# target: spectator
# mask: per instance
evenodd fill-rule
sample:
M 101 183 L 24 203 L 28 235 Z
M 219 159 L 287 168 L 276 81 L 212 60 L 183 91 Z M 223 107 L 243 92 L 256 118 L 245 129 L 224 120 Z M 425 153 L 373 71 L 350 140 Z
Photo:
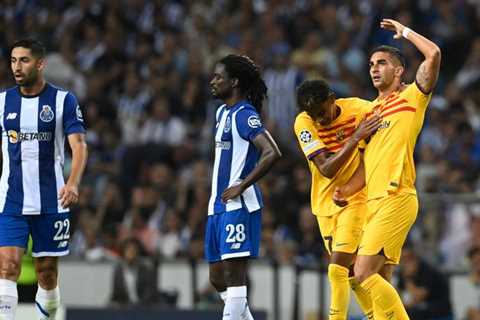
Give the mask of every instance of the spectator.
M 469 280 L 470 279 L 469 285 L 470 285 L 467 292 L 470 293 L 469 298 L 473 303 L 467 305 L 467 313 L 465 316 L 466 320 L 480 320 L 480 246 L 474 246 L 469 250 L 468 255 L 471 268 Z
M 409 244 L 406 244 L 402 252 L 401 268 L 400 269 L 398 287 L 409 316 L 412 320 L 429 319 L 447 319 L 452 317 L 449 282 L 447 277 L 424 261 L 417 255 Z
M 142 247 L 141 243 L 137 240 L 131 238 L 125 240 L 122 250 L 121 259 L 115 266 L 113 277 L 113 284 L 111 302 L 115 305 L 121 306 L 142 305 L 148 305 L 158 302 L 159 298 L 159 294 L 157 286 L 157 271 L 151 259 L 143 257 Z

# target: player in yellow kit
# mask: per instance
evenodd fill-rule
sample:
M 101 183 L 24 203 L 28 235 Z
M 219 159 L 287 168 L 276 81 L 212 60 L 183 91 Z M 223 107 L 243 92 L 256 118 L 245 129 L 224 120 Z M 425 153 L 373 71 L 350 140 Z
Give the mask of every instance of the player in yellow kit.
M 378 91 L 378 97 L 373 102 L 371 114 L 378 114 L 383 118 L 382 123 L 376 134 L 372 136 L 365 150 L 364 161 L 364 172 L 358 171 L 350 183 L 336 190 L 334 198 L 341 199 L 361 188 L 366 182 L 368 214 L 354 269 L 355 276 L 361 287 L 370 293 L 375 308 L 389 319 L 409 319 L 398 294 L 392 285 L 378 274 L 382 268 L 384 273 L 391 273 L 392 266 L 399 263 L 401 249 L 409 231 L 416 218 L 418 207 L 418 201 L 414 185 L 415 173 L 413 154 L 417 137 L 423 125 L 425 112 L 438 77 L 441 57 L 440 49 L 431 41 L 394 20 L 384 19 L 381 23 L 381 28 L 395 32 L 394 38 L 398 39 L 402 37 L 408 40 L 425 56 L 417 71 L 415 81 L 410 84 L 404 84 L 401 79 L 405 69 L 405 60 L 397 48 L 382 46 L 374 50 L 370 57 L 370 74 L 373 84 Z
M 331 302 L 329 320 L 345 320 L 347 316 L 350 289 L 349 282 L 349 270 L 360 240 L 366 212 L 366 194 L 363 189 L 347 199 L 348 205 L 342 208 L 335 205 L 332 199 L 335 186 L 347 183 L 354 173 L 361 162 L 359 148 L 360 141 L 368 137 L 377 130 L 380 124 L 380 117 L 371 117 L 368 121 L 364 119 L 368 111 L 370 102 L 357 98 L 337 99 L 324 80 L 311 80 L 301 84 L 297 92 L 297 101 L 300 112 L 296 118 L 294 128 L 301 148 L 308 161 L 312 177 L 311 195 L 312 211 L 316 216 L 325 245 L 331 257 L 328 271 L 328 275 L 331 286 Z M 370 309 L 363 308 L 365 299 L 369 300 L 368 295 L 357 286 L 354 290 L 362 308 L 367 315 L 372 315 L 371 302 L 369 302 Z

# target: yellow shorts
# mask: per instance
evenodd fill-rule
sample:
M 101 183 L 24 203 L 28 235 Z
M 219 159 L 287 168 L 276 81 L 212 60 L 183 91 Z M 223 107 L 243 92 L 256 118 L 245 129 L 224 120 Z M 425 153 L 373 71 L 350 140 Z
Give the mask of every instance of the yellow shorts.
M 333 252 L 356 253 L 361 237 L 367 211 L 366 204 L 361 204 L 355 204 L 347 207 L 332 216 L 317 216 L 317 221 L 319 225 L 320 231 L 323 238 L 325 246 L 329 254 Z
M 410 229 L 416 219 L 418 208 L 418 200 L 416 194 L 403 193 L 399 193 L 379 199 L 371 200 L 367 202 L 368 211 L 365 226 L 357 255 L 364 255 L 368 256 L 382 254 L 387 258 L 387 264 L 398 264 L 400 260 L 401 250 Z

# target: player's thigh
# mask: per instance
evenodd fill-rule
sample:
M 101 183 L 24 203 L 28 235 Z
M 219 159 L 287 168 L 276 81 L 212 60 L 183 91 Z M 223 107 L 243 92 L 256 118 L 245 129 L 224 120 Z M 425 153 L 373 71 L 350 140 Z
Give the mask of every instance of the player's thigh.
M 2 214 L 0 217 L 0 250 L 4 247 L 16 247 L 26 249 L 28 244 L 28 240 L 30 232 L 29 224 L 27 216 L 20 215 L 16 216 L 10 215 L 6 215 Z
M 32 249 L 32 256 L 36 258 L 47 257 L 57 257 L 67 255 L 69 252 L 70 226 L 71 226 L 70 213 L 66 212 L 67 213 L 48 214 L 44 214 L 36 216 L 32 216 L 30 224 L 33 244 Z
M 205 234 L 205 254 L 207 261 L 211 264 L 228 259 L 247 257 L 258 257 L 261 234 L 261 210 L 250 213 L 243 209 L 233 211 L 226 212 L 209 216 L 208 219 Z
M 333 252 L 339 252 L 352 254 L 356 253 L 362 236 L 367 208 L 365 203 L 360 203 L 353 205 L 347 207 L 338 214 L 332 247 Z
M 22 215 L 15 216 L 9 215 L 0 215 L 0 278 L 9 279 L 15 282 L 20 273 L 21 267 L 21 259 L 27 247 L 29 234 L 29 225 L 26 217 Z
M 219 233 L 219 227 L 220 215 L 216 214 L 217 215 L 209 215 L 207 221 L 205 231 L 204 249 L 205 255 L 206 260 L 210 263 L 210 275 L 217 275 L 216 271 L 221 267 L 221 258 L 219 242 L 220 240 L 218 235 Z
M 400 259 L 401 250 L 410 229 L 415 221 L 418 210 L 418 201 L 416 195 L 404 193 L 393 195 L 375 201 L 369 202 L 368 207 L 370 216 L 365 227 L 359 248 L 358 255 L 370 256 L 377 255 L 382 255 L 386 257 L 386 264 L 398 264 Z
M 331 216 L 316 216 L 317 221 L 319 228 L 324 244 L 325 248 L 330 256 L 332 253 L 334 239 L 336 226 L 337 222 L 337 215 L 333 215 Z

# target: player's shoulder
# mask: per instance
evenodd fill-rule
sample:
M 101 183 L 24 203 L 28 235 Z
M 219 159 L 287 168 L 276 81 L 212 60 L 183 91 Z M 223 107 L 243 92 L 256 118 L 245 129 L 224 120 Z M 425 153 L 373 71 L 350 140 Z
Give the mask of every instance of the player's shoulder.
M 314 119 L 309 115 L 308 114 L 307 112 L 303 111 L 296 116 L 294 124 L 294 127 L 296 131 L 302 129 L 303 129 L 306 127 L 313 127 L 315 123 Z
M 431 95 L 432 93 L 433 92 L 428 93 L 424 93 L 418 85 L 416 81 L 413 81 L 413 82 L 409 84 L 405 84 L 404 90 L 399 94 L 405 96 L 409 96 L 416 97 L 414 96 L 421 97 L 427 97 Z
M 49 83 L 48 84 L 52 89 L 58 91 L 56 92 L 66 96 L 67 98 L 76 100 L 76 97 L 74 93 L 62 87 Z
M 372 102 L 358 97 L 349 97 L 347 98 L 342 98 L 336 99 L 336 103 L 342 106 L 353 107 L 365 107 L 363 106 L 368 105 Z
M 300 122 L 304 121 L 313 122 L 313 120 L 311 116 L 305 111 L 303 111 L 296 115 L 295 122 Z
M 0 94 L 13 94 L 20 95 L 20 93 L 18 89 L 18 86 L 13 86 L 13 87 L 1 89 L 0 92 Z
M 237 113 L 253 113 L 258 114 L 257 110 L 254 106 L 247 102 L 245 102 L 240 105 L 237 111 Z
M 260 120 L 260 116 L 256 108 L 252 105 L 248 103 L 241 103 L 243 104 L 239 105 L 237 110 L 233 110 L 233 113 L 238 122 L 239 121 L 240 121 L 249 119 L 253 117 L 254 118 Z
M 371 101 L 356 97 L 351 97 L 347 98 L 344 98 L 336 99 L 336 104 L 342 107 L 347 111 L 353 113 L 357 113 L 362 112 L 369 109 L 371 107 L 372 103 Z

